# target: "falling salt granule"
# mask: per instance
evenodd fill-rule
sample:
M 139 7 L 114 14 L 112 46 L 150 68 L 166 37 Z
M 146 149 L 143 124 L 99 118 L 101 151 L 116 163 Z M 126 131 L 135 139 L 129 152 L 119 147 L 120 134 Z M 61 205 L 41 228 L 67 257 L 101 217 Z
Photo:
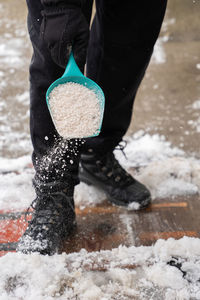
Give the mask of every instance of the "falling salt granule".
M 92 136 L 99 131 L 100 124 L 101 118 L 100 107 L 98 99 L 96 95 L 93 91 L 82 85 L 73 82 L 69 82 L 65 84 L 61 84 L 54 88 L 50 95 L 49 100 L 49 104 L 51 112 L 52 117 L 56 128 L 59 134 L 64 138 L 79 138 Z

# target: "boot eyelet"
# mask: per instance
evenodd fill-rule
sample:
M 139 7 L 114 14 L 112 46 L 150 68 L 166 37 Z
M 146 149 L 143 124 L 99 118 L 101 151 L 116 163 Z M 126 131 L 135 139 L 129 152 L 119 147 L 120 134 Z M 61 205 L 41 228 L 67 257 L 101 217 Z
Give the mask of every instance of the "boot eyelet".
M 115 179 L 115 182 L 119 182 L 121 179 L 120 175 L 119 177 L 118 175 Z
M 111 177 L 113 173 L 111 172 L 110 172 L 106 174 L 108 175 L 106 176 Z

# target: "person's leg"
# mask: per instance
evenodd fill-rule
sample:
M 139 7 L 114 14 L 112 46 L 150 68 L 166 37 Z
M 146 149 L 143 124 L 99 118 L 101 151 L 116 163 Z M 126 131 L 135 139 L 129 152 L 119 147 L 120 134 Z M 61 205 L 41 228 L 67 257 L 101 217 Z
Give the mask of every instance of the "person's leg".
M 74 156 L 72 151 L 73 147 L 76 147 L 76 152 L 78 152 L 77 142 L 72 141 L 68 143 L 61 140 L 56 131 L 49 112 L 46 102 L 46 92 L 51 83 L 63 75 L 64 70 L 54 63 L 52 59 L 49 51 L 40 37 L 41 11 L 42 7 L 41 7 L 40 1 L 36 1 L 32 2 L 28 1 L 29 8 L 28 23 L 28 28 L 33 49 L 33 54 L 30 66 L 30 130 L 33 147 L 33 153 L 32 157 L 34 166 L 36 171 L 36 177 L 39 177 L 43 181 L 60 181 L 63 177 L 64 182 L 64 177 L 69 175 L 68 169 L 69 165 L 71 170 L 71 172 L 78 183 L 77 175 L 78 163 L 70 165 L 69 160 Z M 67 151 L 68 144 L 70 144 L 70 151 Z M 70 159 L 69 158 L 69 152 L 70 154 Z
M 104 149 L 108 144 L 108 148 L 117 145 L 127 131 L 131 118 L 134 99 L 139 86 L 144 75 L 152 54 L 154 45 L 157 39 L 162 23 L 165 12 L 167 0 L 143 1 L 138 1 L 128 0 L 123 2 L 119 0 L 96 0 L 96 15 L 91 30 L 87 61 L 87 76 L 99 84 L 104 92 L 106 100 L 105 111 L 102 129 L 100 135 L 87 141 L 88 147 L 100 149 L 102 144 Z
M 30 130 L 33 147 L 33 153 L 32 157 L 34 166 L 39 177 L 43 172 L 43 180 L 56 180 L 59 176 L 64 177 L 69 174 L 67 166 L 70 166 L 70 170 L 74 178 L 78 183 L 78 160 L 79 156 L 77 154 L 80 142 L 74 141 L 65 144 L 70 145 L 70 151 L 67 150 L 64 144 L 63 146 L 64 141 L 60 140 L 53 123 L 46 103 L 46 92 L 51 83 L 63 75 L 64 70 L 54 63 L 47 47 L 44 43 L 40 36 L 40 28 L 42 20 L 41 10 L 42 12 L 41 0 L 36 0 L 34 1 L 27 1 L 29 14 L 28 15 L 28 28 L 33 50 L 33 54 L 30 66 Z M 48 170 L 41 167 L 45 158 L 52 154 L 53 148 L 58 147 L 60 148 L 59 155 L 54 155 L 54 157 L 48 165 Z M 90 20 L 93 0 L 88 0 L 83 9 L 86 18 L 89 24 Z M 72 165 L 68 163 L 73 157 L 76 162 Z M 72 150 L 73 147 L 75 150 L 75 156 Z
M 167 0 L 143 1 L 138 1 L 128 0 L 123 2 L 118 0 L 96 0 L 96 6 L 97 12 L 92 27 L 88 52 L 87 67 L 87 76 L 98 83 L 104 91 L 106 100 L 103 124 L 101 132 L 98 137 L 88 139 L 86 145 L 84 152 L 81 157 L 81 165 L 79 176 L 81 181 L 97 186 L 105 191 L 109 200 L 113 203 L 126 206 L 130 205 L 133 207 L 142 208 L 150 203 L 150 194 L 147 188 L 127 174 L 115 159 L 112 152 L 115 147 L 122 139 L 127 130 L 130 123 L 135 96 L 151 57 L 154 45 L 157 39 L 163 19 L 166 7 Z
M 52 59 L 49 51 L 40 36 L 40 27 L 42 20 L 42 14 L 41 16 L 42 6 L 40 0 L 36 0 L 34 1 L 27 1 L 29 14 L 28 15 L 28 28 L 31 41 L 33 48 L 33 54 L 30 66 L 30 125 L 31 137 L 34 151 L 33 156 L 33 160 L 35 163 L 35 157 L 39 158 L 46 154 L 55 143 L 58 137 L 46 104 L 46 92 L 51 83 L 63 75 L 64 70 L 54 63 Z M 92 7 L 91 6 L 93 0 L 88 0 L 87 3 L 83 8 L 84 13 L 89 23 L 90 21 Z
M 82 144 L 82 140 L 76 140 L 64 141 L 58 136 L 49 113 L 46 102 L 46 92 L 51 83 L 61 76 L 65 70 L 55 64 L 52 59 L 48 50 L 40 36 L 40 27 L 42 19 L 41 12 L 42 8 L 40 0 L 27 1 L 28 9 L 29 13 L 28 18 L 28 28 L 31 41 L 33 48 L 33 54 L 30 66 L 30 128 L 33 147 L 33 163 L 36 171 L 33 183 L 36 193 L 36 199 L 33 203 L 34 213 L 31 221 L 23 236 L 19 241 L 18 250 L 27 253 L 37 251 L 43 254 L 53 254 L 59 247 L 63 238 L 67 236 L 73 228 L 75 222 L 74 201 L 73 197 L 74 187 L 79 181 L 78 176 L 78 169 L 80 153 L 80 149 Z

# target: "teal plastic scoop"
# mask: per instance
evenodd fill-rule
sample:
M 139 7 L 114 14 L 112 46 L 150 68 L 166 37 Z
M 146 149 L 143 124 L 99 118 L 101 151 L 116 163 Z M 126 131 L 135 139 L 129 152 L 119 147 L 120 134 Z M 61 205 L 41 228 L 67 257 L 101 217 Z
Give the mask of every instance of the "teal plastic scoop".
M 51 85 L 48 89 L 46 95 L 46 99 L 47 105 L 51 115 L 54 125 L 58 132 L 59 132 L 56 126 L 49 102 L 51 92 L 59 85 L 65 84 L 71 82 L 79 84 L 93 91 L 97 97 L 100 110 L 99 127 L 92 136 L 83 136 L 82 138 L 94 137 L 99 135 L 101 129 L 103 117 L 104 112 L 105 100 L 104 94 L 102 90 L 95 82 L 88 78 L 84 76 L 78 67 L 76 63 L 72 52 L 71 52 L 68 63 L 66 67 L 65 71 L 62 77 L 58 79 L 54 82 Z M 73 137 L 69 137 L 72 138 L 78 138 L 75 136 Z M 87 107 L 86 110 L 87 112 Z

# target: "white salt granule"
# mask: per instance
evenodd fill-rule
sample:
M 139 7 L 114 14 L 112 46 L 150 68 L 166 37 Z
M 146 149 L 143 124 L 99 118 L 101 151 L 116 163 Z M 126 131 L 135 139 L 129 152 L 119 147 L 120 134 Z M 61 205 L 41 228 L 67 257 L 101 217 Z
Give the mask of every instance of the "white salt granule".
M 55 88 L 52 91 L 49 98 L 49 104 L 51 112 L 52 117 L 56 128 L 59 134 L 64 138 L 80 138 L 92 136 L 97 133 L 100 126 L 101 118 L 100 107 L 98 99 L 95 92 L 82 85 L 71 82 L 67 82 L 69 83 L 59 85 Z

